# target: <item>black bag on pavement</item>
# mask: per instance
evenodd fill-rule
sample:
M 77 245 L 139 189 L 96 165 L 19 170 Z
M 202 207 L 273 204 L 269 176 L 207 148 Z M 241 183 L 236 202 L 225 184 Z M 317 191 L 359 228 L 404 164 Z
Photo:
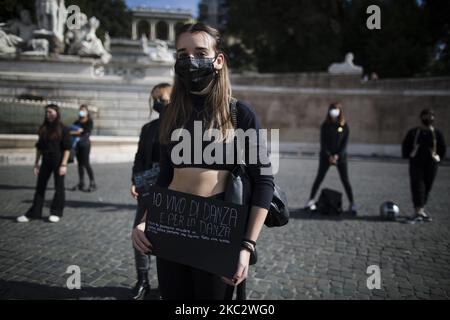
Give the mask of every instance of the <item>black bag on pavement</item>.
M 330 215 L 337 215 L 343 213 L 342 204 L 342 193 L 332 189 L 324 188 L 322 190 L 317 203 L 317 209 L 319 213 Z

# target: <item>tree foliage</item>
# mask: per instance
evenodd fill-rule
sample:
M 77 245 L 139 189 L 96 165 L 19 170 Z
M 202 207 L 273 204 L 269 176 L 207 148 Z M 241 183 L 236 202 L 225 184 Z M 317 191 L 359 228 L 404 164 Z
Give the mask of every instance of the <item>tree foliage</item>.
M 355 63 L 363 66 L 366 73 L 374 72 L 383 77 L 406 77 L 418 75 L 441 74 L 450 74 L 449 52 L 450 22 L 450 1 L 444 0 L 313 0 L 229 0 L 229 23 L 226 33 L 226 37 L 239 39 L 240 43 L 235 43 L 228 49 L 232 58 L 232 67 L 236 69 L 256 69 L 262 72 L 297 72 L 324 71 L 333 62 L 342 61 L 346 52 L 353 52 L 355 56 Z M 369 16 L 366 12 L 368 5 L 377 4 L 381 9 L 381 30 L 369 30 L 365 24 Z

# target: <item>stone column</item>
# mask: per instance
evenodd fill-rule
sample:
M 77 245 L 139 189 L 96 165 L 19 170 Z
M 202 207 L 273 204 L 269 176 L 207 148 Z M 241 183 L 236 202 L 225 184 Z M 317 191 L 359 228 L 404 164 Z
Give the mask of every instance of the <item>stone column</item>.
M 150 29 L 151 27 L 150 34 L 150 40 L 152 41 L 156 40 L 156 21 L 152 20 L 148 21 L 150 22 Z
M 170 21 L 169 24 L 169 31 L 168 40 L 172 42 L 176 41 L 175 40 L 175 23 L 174 21 Z
M 132 40 L 137 40 L 137 25 L 138 21 L 137 20 L 133 20 L 132 23 Z

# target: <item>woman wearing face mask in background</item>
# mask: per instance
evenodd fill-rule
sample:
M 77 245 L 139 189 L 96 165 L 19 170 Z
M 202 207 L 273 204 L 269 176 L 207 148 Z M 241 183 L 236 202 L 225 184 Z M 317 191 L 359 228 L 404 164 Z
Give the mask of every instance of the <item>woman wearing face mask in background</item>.
M 319 161 L 319 169 L 312 188 L 309 199 L 305 207 L 313 211 L 316 210 L 315 199 L 316 194 L 330 166 L 336 166 L 340 177 L 343 184 L 350 204 L 349 207 L 349 212 L 356 216 L 357 212 L 356 206 L 354 203 L 352 188 L 349 181 L 348 172 L 347 153 L 346 149 L 349 136 L 349 128 L 345 120 L 341 103 L 334 103 L 329 106 L 328 113 L 326 119 L 321 127 L 321 143 Z
M 34 174 L 38 177 L 37 184 L 32 207 L 28 210 L 26 214 L 17 218 L 17 222 L 28 222 L 32 219 L 40 219 L 42 216 L 42 211 L 44 203 L 46 190 L 49 178 L 53 173 L 54 179 L 55 191 L 50 211 L 49 221 L 55 223 L 59 221 L 63 214 L 65 200 L 64 177 L 67 171 L 67 166 L 71 145 L 69 129 L 62 124 L 61 120 L 60 111 L 58 105 L 50 104 L 45 107 L 46 112 L 45 119 L 38 131 L 39 138 L 36 144 L 36 157 L 34 169 Z M 42 162 L 39 167 L 39 162 L 42 155 Z
M 78 185 L 72 188 L 73 191 L 79 190 L 84 191 L 91 192 L 96 190 L 96 185 L 92 168 L 90 164 L 90 153 L 91 147 L 90 136 L 93 129 L 93 121 L 90 116 L 88 106 L 83 104 L 79 109 L 79 119 L 75 121 L 73 125 L 81 128 L 76 131 L 71 131 L 71 135 L 77 136 L 80 138 L 77 144 L 76 151 L 76 155 L 78 166 L 78 171 L 79 181 Z M 86 170 L 90 181 L 89 187 L 87 189 L 85 186 L 84 175 L 84 170 Z
M 138 145 L 138 149 L 135 158 L 132 170 L 132 179 L 131 194 L 135 200 L 139 195 L 134 184 L 134 176 L 138 173 L 148 170 L 154 170 L 155 173 L 159 172 L 159 148 L 158 135 L 160 120 L 159 118 L 145 124 L 142 128 Z M 148 273 L 150 268 L 151 256 L 134 249 L 135 263 L 137 275 L 137 282 L 132 291 L 132 298 L 135 300 L 142 300 L 150 290 L 150 286 L 148 278 Z M 172 88 L 170 84 L 166 83 L 162 83 L 155 86 L 151 92 L 150 107 L 159 114 L 169 104 Z M 138 205 L 134 221 L 133 228 L 135 228 L 141 221 L 145 212 L 146 211 Z
M 438 129 L 434 128 L 434 122 L 435 116 L 434 111 L 426 109 L 421 112 L 420 117 L 422 122 L 422 126 L 411 129 L 407 134 L 402 144 L 402 156 L 409 159 L 409 167 L 410 183 L 415 213 L 411 218 L 411 222 L 429 222 L 432 220 L 429 214 L 425 212 L 425 206 L 435 178 L 436 176 L 440 160 L 445 158 L 446 151 L 446 147 L 443 135 Z
M 176 38 L 177 60 L 175 66 L 175 81 L 170 105 L 162 113 L 160 129 L 160 158 L 161 170 L 157 183 L 159 187 L 213 199 L 224 200 L 226 184 L 230 173 L 238 163 L 221 158 L 227 156 L 226 144 L 230 142 L 233 147 L 233 122 L 231 116 L 230 105 L 232 97 L 226 58 L 220 48 L 221 39 L 218 31 L 202 23 L 183 25 L 178 31 Z M 230 289 L 240 284 L 247 278 L 250 256 L 254 253 L 254 249 L 273 197 L 274 186 L 273 175 L 263 171 L 271 171 L 270 163 L 264 165 L 259 157 L 250 163 L 248 145 L 244 150 L 249 175 L 253 185 L 249 216 L 235 273 L 231 280 L 212 273 L 157 257 L 157 269 L 160 292 L 163 300 L 225 300 Z M 195 152 L 190 152 L 191 158 L 187 162 L 175 163 L 170 155 L 178 142 L 171 141 L 171 135 L 177 128 L 184 128 L 194 138 L 194 121 L 202 122 L 203 134 L 208 128 L 215 129 L 219 136 L 215 136 L 212 140 L 218 143 L 223 152 L 220 159 L 214 159 L 213 164 L 207 164 L 205 159 L 193 159 Z M 259 120 L 251 107 L 241 101 L 236 102 L 237 117 L 237 128 L 245 131 L 249 129 L 259 130 L 261 126 Z M 145 253 L 151 252 L 152 245 L 145 236 L 145 215 L 142 221 L 133 231 L 132 236 L 134 247 Z M 195 143 L 202 146 L 202 153 L 209 144 L 191 139 L 192 151 Z M 257 149 L 266 147 L 258 142 Z M 265 154 L 265 150 L 259 150 L 258 155 Z M 204 252 L 206 258 L 209 252 Z M 241 151 L 237 146 L 237 153 Z

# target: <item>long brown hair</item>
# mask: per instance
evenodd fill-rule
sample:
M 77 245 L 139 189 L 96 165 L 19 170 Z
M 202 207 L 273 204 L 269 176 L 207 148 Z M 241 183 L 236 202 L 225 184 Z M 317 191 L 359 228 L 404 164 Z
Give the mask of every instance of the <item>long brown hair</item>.
M 46 140 L 58 140 L 62 139 L 63 124 L 61 121 L 61 115 L 59 106 L 55 104 L 49 104 L 45 106 L 45 117 L 43 122 L 39 128 L 38 131 L 39 138 Z M 47 109 L 52 109 L 56 111 L 57 115 L 56 119 L 52 122 L 49 122 L 46 115 Z
M 329 123 L 328 124 L 332 123 L 332 119 L 329 113 L 331 109 L 338 109 L 340 112 L 338 118 L 338 122 L 340 126 L 344 126 L 346 122 L 343 110 L 342 103 L 340 102 L 335 102 L 331 103 L 328 109 L 327 115 L 325 121 L 325 123 Z
M 210 92 L 206 95 L 205 104 L 206 111 L 205 116 L 206 129 L 214 128 L 219 129 L 221 136 L 220 140 L 227 140 L 231 138 L 231 134 L 233 127 L 230 114 L 229 105 L 232 92 L 229 77 L 229 72 L 226 59 L 225 57 L 222 69 L 217 71 L 218 73 L 214 80 Z M 193 109 L 189 92 L 179 77 L 175 74 L 173 90 L 171 96 L 170 107 L 166 108 L 162 116 L 160 127 L 160 141 L 163 145 L 169 143 L 172 131 L 183 126 L 185 121 L 188 119 Z M 219 31 L 203 23 L 196 23 L 194 24 L 185 24 L 177 32 L 175 43 L 177 44 L 179 39 L 182 34 L 187 32 L 192 33 L 201 32 L 205 32 L 215 40 L 214 47 L 215 54 L 223 53 L 220 49 L 221 38 Z

